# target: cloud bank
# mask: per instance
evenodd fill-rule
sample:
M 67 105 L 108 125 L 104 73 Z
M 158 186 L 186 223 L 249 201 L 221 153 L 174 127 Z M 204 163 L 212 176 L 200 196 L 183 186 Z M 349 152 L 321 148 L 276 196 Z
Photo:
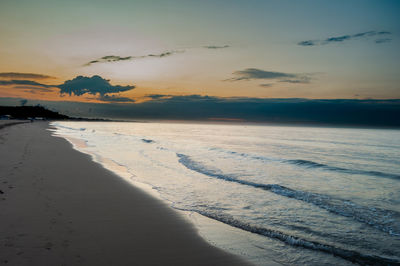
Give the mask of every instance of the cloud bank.
M 112 55 L 105 56 L 95 60 L 93 60 L 83 65 L 85 66 L 89 66 L 96 63 L 118 62 L 121 61 L 133 60 L 149 58 L 162 58 L 166 57 L 171 56 L 178 53 L 182 53 L 185 51 L 181 50 L 183 51 L 168 51 L 158 54 L 150 54 L 139 56 L 128 56 L 124 57 Z
M 90 77 L 78 76 L 74 79 L 65 81 L 62 85 L 57 85 L 54 87 L 60 88 L 60 94 L 66 93 L 70 95 L 73 94 L 78 96 L 82 95 L 86 93 L 96 95 L 94 94 L 99 94 L 102 96 L 109 93 L 116 93 L 131 90 L 136 87 L 133 85 L 124 86 L 116 85 L 111 85 L 108 80 L 104 79 L 97 75 Z
M 29 100 L 31 105 L 39 103 L 67 115 L 98 118 L 109 118 L 135 120 L 141 119 L 148 120 L 155 119 L 201 121 L 242 121 L 278 124 L 338 125 L 349 126 L 359 126 L 374 127 L 387 126 L 400 128 L 400 99 L 386 100 L 324 99 L 271 99 L 249 98 L 223 98 L 197 95 L 177 96 L 159 95 L 153 100 L 145 102 L 129 104 L 121 104 L 113 103 L 105 104 L 66 102 L 50 102 Z M 20 99 L 9 100 L 9 105 L 18 105 Z M 0 103 L 5 104 L 6 99 L 0 99 Z
M 253 68 L 248 68 L 244 70 L 236 71 L 232 73 L 235 77 L 225 80 L 230 81 L 253 80 L 273 80 L 281 82 L 292 83 L 309 83 L 311 79 L 309 75 L 303 74 L 298 74 L 279 72 L 271 71 L 267 71 L 259 69 Z M 265 87 L 269 87 L 270 85 L 265 86 L 265 84 L 261 84 L 260 86 Z
M 316 46 L 325 45 L 333 43 L 340 43 L 354 39 L 364 39 L 370 37 L 378 37 L 386 35 L 391 35 L 391 32 L 385 31 L 366 31 L 368 32 L 364 32 L 350 35 L 345 35 L 333 37 L 328 37 L 327 39 L 321 40 L 309 40 L 298 42 L 298 45 L 303 46 Z M 389 42 L 392 40 L 389 38 L 385 38 L 383 39 L 379 39 L 375 40 L 375 43 L 380 43 Z
M 54 79 L 55 77 L 50 76 L 41 74 L 27 73 L 9 72 L 4 72 L 0 73 L 0 78 L 17 79 Z

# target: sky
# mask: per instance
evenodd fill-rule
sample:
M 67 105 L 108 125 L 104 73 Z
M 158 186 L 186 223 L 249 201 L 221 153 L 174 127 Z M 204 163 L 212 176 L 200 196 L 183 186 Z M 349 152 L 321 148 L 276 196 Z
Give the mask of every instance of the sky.
M 315 0 L 290 1 L 286 0 L 216 0 L 212 1 L 172 0 L 137 1 L 133 0 L 68 0 L 0 0 L 0 99 L 18 99 L 74 102 L 131 105 L 139 104 L 143 102 L 185 96 L 193 96 L 244 99 L 248 98 L 367 99 L 400 99 L 400 1 L 378 0 L 339 0 L 335 1 Z

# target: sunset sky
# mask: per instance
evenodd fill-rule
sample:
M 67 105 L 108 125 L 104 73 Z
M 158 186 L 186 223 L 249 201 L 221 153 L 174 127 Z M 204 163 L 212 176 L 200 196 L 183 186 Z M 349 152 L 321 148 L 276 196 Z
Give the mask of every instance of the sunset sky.
M 195 1 L 188 0 L 150 1 L 124 0 L 105 1 L 75 0 L 0 0 L 0 97 L 56 101 L 71 101 L 133 104 L 157 98 L 187 95 L 223 97 L 273 98 L 348 99 L 400 99 L 400 1 L 375 0 L 315 1 L 256 0 L 240 1 L 233 0 Z

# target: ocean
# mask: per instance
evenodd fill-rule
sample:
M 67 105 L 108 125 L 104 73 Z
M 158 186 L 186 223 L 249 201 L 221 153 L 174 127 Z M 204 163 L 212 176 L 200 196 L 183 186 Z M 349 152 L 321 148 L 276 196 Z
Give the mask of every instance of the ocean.
M 232 124 L 129 122 L 52 122 L 55 135 L 64 137 L 72 143 L 75 149 L 90 154 L 95 161 L 118 174 L 127 181 L 151 191 L 194 223 L 200 234 L 208 241 L 214 245 L 241 256 L 258 265 L 267 265 L 270 261 L 285 265 L 349 265 L 354 263 L 364 265 L 400 265 L 400 130 L 257 125 L 245 124 Z

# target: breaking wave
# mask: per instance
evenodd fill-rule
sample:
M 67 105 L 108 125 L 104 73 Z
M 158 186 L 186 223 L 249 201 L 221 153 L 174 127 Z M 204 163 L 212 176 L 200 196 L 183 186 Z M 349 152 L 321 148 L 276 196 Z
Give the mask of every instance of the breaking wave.
M 284 162 L 292 164 L 309 168 L 321 168 L 326 170 L 339 172 L 351 174 L 356 174 L 373 176 L 380 177 L 395 179 L 400 179 L 400 175 L 393 174 L 376 171 L 370 171 L 362 170 L 350 169 L 338 167 L 331 166 L 311 161 L 299 159 L 295 160 L 285 160 Z
M 252 155 L 244 153 L 240 153 L 232 151 L 228 151 L 229 154 L 237 155 L 242 157 L 268 162 L 276 162 L 294 165 L 301 167 L 304 167 L 310 169 L 321 169 L 336 172 L 351 174 L 365 175 L 385 178 L 396 179 L 400 180 L 400 175 L 396 174 L 388 173 L 377 171 L 372 171 L 356 169 L 351 169 L 333 166 L 329 165 L 308 160 L 300 159 L 282 159 L 260 156 Z M 215 147 L 213 150 L 217 150 Z
M 287 234 L 283 232 L 263 227 L 252 225 L 248 223 L 242 222 L 231 217 L 231 216 L 209 212 L 193 210 L 188 211 L 194 211 L 202 215 L 240 229 L 253 233 L 275 239 L 279 240 L 289 245 L 318 251 L 330 254 L 360 265 L 400 265 L 400 261 L 394 258 L 390 258 L 376 255 L 363 254 L 357 251 L 344 249 L 336 246 L 305 239 Z
M 357 221 L 368 225 L 394 236 L 400 236 L 400 225 L 395 221 L 400 219 L 400 214 L 394 211 L 382 209 L 363 206 L 347 200 L 336 198 L 326 195 L 315 193 L 296 190 L 277 184 L 262 184 L 239 179 L 235 176 L 221 173 L 221 171 L 217 169 L 209 169 L 202 164 L 193 160 L 189 156 L 182 154 L 177 154 L 180 163 L 191 170 L 210 177 L 221 179 L 226 181 L 261 189 L 274 193 L 278 195 L 306 202 L 312 204 L 335 214 L 351 218 Z

